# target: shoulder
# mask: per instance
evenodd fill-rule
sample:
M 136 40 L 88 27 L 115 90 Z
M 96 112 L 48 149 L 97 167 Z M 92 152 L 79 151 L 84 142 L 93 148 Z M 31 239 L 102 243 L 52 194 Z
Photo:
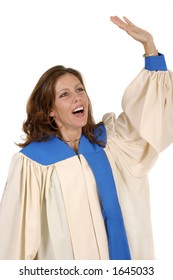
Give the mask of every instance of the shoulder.
M 116 116 L 114 112 L 109 112 L 111 113 L 107 113 L 104 115 L 102 121 L 103 119 L 103 123 L 104 125 L 106 130 L 111 129 L 113 129 L 115 127 L 116 123 Z
M 66 158 L 67 158 L 67 154 L 65 150 L 61 148 L 62 144 L 60 140 L 58 140 L 55 136 L 51 136 L 47 141 L 41 142 L 33 142 L 28 145 L 21 150 L 20 149 L 20 153 L 24 154 L 25 156 L 38 163 L 44 165 L 50 165 L 55 163 Z
M 100 123 L 100 125 L 98 127 L 94 129 L 93 133 L 95 136 L 97 140 L 97 141 L 101 141 L 106 144 L 107 140 L 106 130 L 105 125 L 104 123 Z

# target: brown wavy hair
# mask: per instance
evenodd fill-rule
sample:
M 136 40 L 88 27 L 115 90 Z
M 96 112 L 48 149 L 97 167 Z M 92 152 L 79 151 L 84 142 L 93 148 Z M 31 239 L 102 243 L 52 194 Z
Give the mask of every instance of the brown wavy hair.
M 82 76 L 80 72 L 72 68 L 67 68 L 61 65 L 53 67 L 49 69 L 41 76 L 31 94 L 27 103 L 26 109 L 27 117 L 23 124 L 23 131 L 25 132 L 26 136 L 24 143 L 19 143 L 18 146 L 22 148 L 26 146 L 30 143 L 36 141 L 48 141 L 49 137 L 53 135 L 60 138 L 62 137 L 60 131 L 53 118 L 54 117 L 50 117 L 50 112 L 51 108 L 53 108 L 55 100 L 55 83 L 59 77 L 67 73 L 72 74 L 78 78 L 81 84 L 85 87 Z M 93 133 L 103 122 L 96 124 L 93 118 L 91 104 L 89 99 L 88 117 L 87 124 L 82 128 L 84 135 L 92 142 L 104 146 L 103 141 L 98 141 L 97 138 L 101 133 L 101 129 L 96 130 L 98 131 L 97 136 Z

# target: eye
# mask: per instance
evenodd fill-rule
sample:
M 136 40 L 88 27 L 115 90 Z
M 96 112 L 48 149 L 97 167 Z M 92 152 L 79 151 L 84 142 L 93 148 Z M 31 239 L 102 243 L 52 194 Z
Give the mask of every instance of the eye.
M 77 92 L 83 92 L 84 90 L 84 88 L 83 87 L 79 87 L 75 90 L 77 90 Z
M 60 98 L 68 96 L 68 92 L 63 92 L 60 96 Z

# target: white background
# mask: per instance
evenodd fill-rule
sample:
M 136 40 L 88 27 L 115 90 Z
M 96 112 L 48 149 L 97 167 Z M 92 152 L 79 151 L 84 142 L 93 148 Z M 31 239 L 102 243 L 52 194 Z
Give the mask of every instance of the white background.
M 160 1 L 150 0 L 141 1 L 137 0 L 91 0 L 14 0 L 0 1 L 0 113 L 0 198 L 2 195 L 12 155 L 20 149 L 13 142 L 20 142 L 22 133 L 21 127 L 25 116 L 25 108 L 27 100 L 38 79 L 44 71 L 53 66 L 59 64 L 75 68 L 81 71 L 84 77 L 88 93 L 92 102 L 96 121 L 100 121 L 103 114 L 112 111 L 118 115 L 121 111 L 121 99 L 124 91 L 129 82 L 134 78 L 143 67 L 143 60 L 142 55 L 144 51 L 142 45 L 135 41 L 124 32 L 116 27 L 109 19 L 111 15 L 126 16 L 137 25 L 149 31 L 153 34 L 158 50 L 165 54 L 168 68 L 173 70 L 173 46 L 172 33 L 173 21 L 172 17 L 173 1 L 169 0 Z M 161 154 L 159 159 L 150 173 L 152 219 L 155 244 L 156 258 L 161 262 L 172 258 L 173 246 L 173 220 L 172 216 L 173 210 L 173 145 Z

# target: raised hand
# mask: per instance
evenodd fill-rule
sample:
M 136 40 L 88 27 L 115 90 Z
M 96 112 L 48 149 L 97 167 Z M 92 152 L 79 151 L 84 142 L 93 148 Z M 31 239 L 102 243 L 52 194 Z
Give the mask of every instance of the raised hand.
M 111 16 L 110 19 L 113 23 L 123 30 L 127 32 L 131 37 L 143 44 L 145 51 L 146 54 L 151 55 L 158 55 L 158 52 L 154 43 L 153 38 L 153 37 L 149 32 L 145 30 L 140 28 L 132 23 L 127 17 L 123 17 L 124 20 L 121 19 L 117 16 Z

